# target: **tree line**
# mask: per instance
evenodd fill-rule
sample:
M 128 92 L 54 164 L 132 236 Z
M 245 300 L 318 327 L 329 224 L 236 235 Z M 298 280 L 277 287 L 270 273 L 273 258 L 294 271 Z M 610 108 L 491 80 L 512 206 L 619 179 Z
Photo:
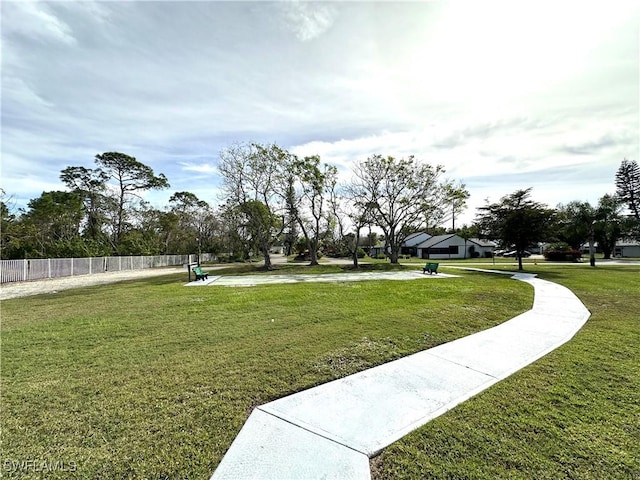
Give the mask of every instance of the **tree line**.
M 499 240 L 503 246 L 515 249 L 519 261 L 519 268 L 522 269 L 522 257 L 525 250 L 537 242 L 551 242 L 550 248 L 562 251 L 573 251 L 577 253 L 587 241 L 592 252 L 595 242 L 606 258 L 610 258 L 617 241 L 623 238 L 640 240 L 640 168 L 637 162 L 625 159 L 621 164 L 615 176 L 616 194 L 606 194 L 598 200 L 598 205 L 592 206 L 589 202 L 573 201 L 553 209 L 530 199 L 531 189 L 519 190 L 502 198 L 499 202 L 481 207 L 474 226 L 475 232 L 483 237 Z M 595 259 L 591 255 L 592 267 Z
M 596 206 L 577 201 L 551 209 L 529 199 L 530 190 L 521 190 L 481 209 L 473 225 L 456 228 L 455 219 L 465 209 L 469 194 L 464 184 L 443 178 L 445 171 L 441 165 L 432 165 L 410 156 L 406 158 L 374 155 L 354 164 L 349 182 L 339 182 L 337 167 L 323 163 L 318 155 L 300 157 L 275 144 L 242 143 L 223 149 L 217 170 L 223 181 L 221 203 L 214 207 L 190 192 L 181 191 L 171 194 L 167 207 L 155 209 L 141 198 L 144 191 L 171 188 L 168 179 L 132 157 L 118 152 L 107 152 L 95 156 L 95 167 L 68 166 L 59 173 L 66 190 L 45 192 L 28 202 L 27 208 L 13 213 L 4 194 L 1 203 L 1 255 L 3 259 L 172 254 L 207 252 L 237 260 L 261 258 L 270 269 L 270 253 L 274 245 L 283 245 L 286 254 L 301 253 L 315 265 L 320 255 L 351 256 L 356 267 L 363 246 L 380 240 L 371 227 L 381 230 L 386 251 L 392 263 L 397 263 L 402 245 L 407 236 L 415 232 L 443 233 L 445 223 L 452 225 L 448 230 L 469 238 L 473 236 L 494 239 L 523 250 L 533 241 L 560 241 L 577 248 L 589 238 L 595 238 L 607 255 L 622 236 L 640 237 L 640 173 L 637 162 L 624 159 L 616 175 L 616 195 L 604 195 Z M 622 214 L 626 206 L 631 214 Z

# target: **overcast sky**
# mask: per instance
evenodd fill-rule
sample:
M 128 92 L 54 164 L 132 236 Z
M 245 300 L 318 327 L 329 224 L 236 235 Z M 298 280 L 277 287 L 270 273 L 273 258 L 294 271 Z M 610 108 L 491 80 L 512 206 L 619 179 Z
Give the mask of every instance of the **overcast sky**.
M 465 183 L 472 196 L 464 220 L 472 221 L 476 207 L 522 188 L 533 187 L 533 198 L 552 206 L 574 200 L 592 201 L 615 190 L 613 177 L 623 158 L 639 160 L 639 75 L 640 13 L 636 1 L 382 2 L 73 2 L 2 1 L 2 187 L 18 207 L 45 191 L 65 189 L 58 176 L 67 165 L 93 166 L 94 155 L 108 151 L 124 152 L 169 178 L 171 189 L 146 197 L 161 209 L 174 191 L 190 191 L 212 204 L 218 204 L 216 164 L 221 150 L 238 142 L 276 143 L 299 155 L 319 154 L 323 161 L 339 166 L 343 179 L 349 176 L 351 163 L 375 154 L 415 157 L 446 168 L 448 178 Z

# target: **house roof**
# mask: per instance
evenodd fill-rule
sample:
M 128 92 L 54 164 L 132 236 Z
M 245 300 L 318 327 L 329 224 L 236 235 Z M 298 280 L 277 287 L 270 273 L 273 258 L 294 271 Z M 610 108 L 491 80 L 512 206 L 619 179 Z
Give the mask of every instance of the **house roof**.
M 429 248 L 433 247 L 454 237 L 460 241 L 461 243 L 465 241 L 463 238 L 455 234 L 448 234 L 444 235 L 440 235 L 432 237 L 416 246 L 419 248 Z M 497 245 L 492 241 L 473 238 L 467 239 L 467 243 L 475 244 L 481 247 L 488 248 L 494 247 Z
M 618 247 L 638 247 L 640 246 L 640 242 L 639 241 L 629 240 L 624 240 L 616 242 L 615 246 Z
M 424 248 L 430 248 L 451 238 L 457 236 L 454 234 L 449 234 L 445 235 L 440 235 L 434 236 L 419 244 L 417 247 Z
M 489 248 L 493 247 L 494 248 L 497 246 L 496 243 L 490 240 L 473 238 L 471 238 L 467 241 L 477 244 L 477 245 L 482 247 Z
M 403 244 L 404 246 L 409 247 L 413 247 L 431 238 L 431 235 L 424 232 L 416 232 L 407 236 Z

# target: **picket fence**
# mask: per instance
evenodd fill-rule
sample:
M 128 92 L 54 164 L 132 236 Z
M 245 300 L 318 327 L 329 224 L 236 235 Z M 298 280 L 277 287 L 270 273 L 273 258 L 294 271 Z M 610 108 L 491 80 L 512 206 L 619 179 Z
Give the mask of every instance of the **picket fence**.
M 96 257 L 86 258 L 61 258 L 37 259 L 0 260 L 0 283 L 18 282 L 70 276 L 99 274 L 109 272 L 184 265 L 196 262 L 199 257 L 194 254 L 188 255 L 135 256 Z M 214 254 L 200 254 L 200 262 L 214 261 Z

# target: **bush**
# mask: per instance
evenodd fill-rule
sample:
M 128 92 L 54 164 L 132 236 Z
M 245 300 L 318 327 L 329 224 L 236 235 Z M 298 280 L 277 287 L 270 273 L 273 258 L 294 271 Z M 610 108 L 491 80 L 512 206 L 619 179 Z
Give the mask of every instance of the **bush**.
M 310 252 L 307 250 L 302 253 L 300 253 L 294 257 L 294 261 L 310 261 L 311 259 Z M 317 254 L 317 258 L 318 260 L 322 258 L 323 256 L 323 252 L 319 250 L 318 250 Z
M 576 250 L 569 250 L 548 250 L 544 252 L 544 256 L 546 260 L 551 261 L 565 261 L 576 262 L 580 259 L 582 255 L 580 251 Z
M 325 252 L 328 257 L 335 258 L 352 258 L 352 252 L 345 248 L 338 250 L 333 250 Z M 358 248 L 357 253 L 357 258 L 363 258 L 366 256 L 366 252 L 362 248 Z
M 550 251 L 566 252 L 571 251 L 571 248 L 568 243 L 564 242 L 555 242 L 557 243 L 552 243 L 547 246 L 546 249 Z
M 378 253 L 375 258 L 378 259 L 385 259 L 387 258 L 386 254 L 382 253 Z

